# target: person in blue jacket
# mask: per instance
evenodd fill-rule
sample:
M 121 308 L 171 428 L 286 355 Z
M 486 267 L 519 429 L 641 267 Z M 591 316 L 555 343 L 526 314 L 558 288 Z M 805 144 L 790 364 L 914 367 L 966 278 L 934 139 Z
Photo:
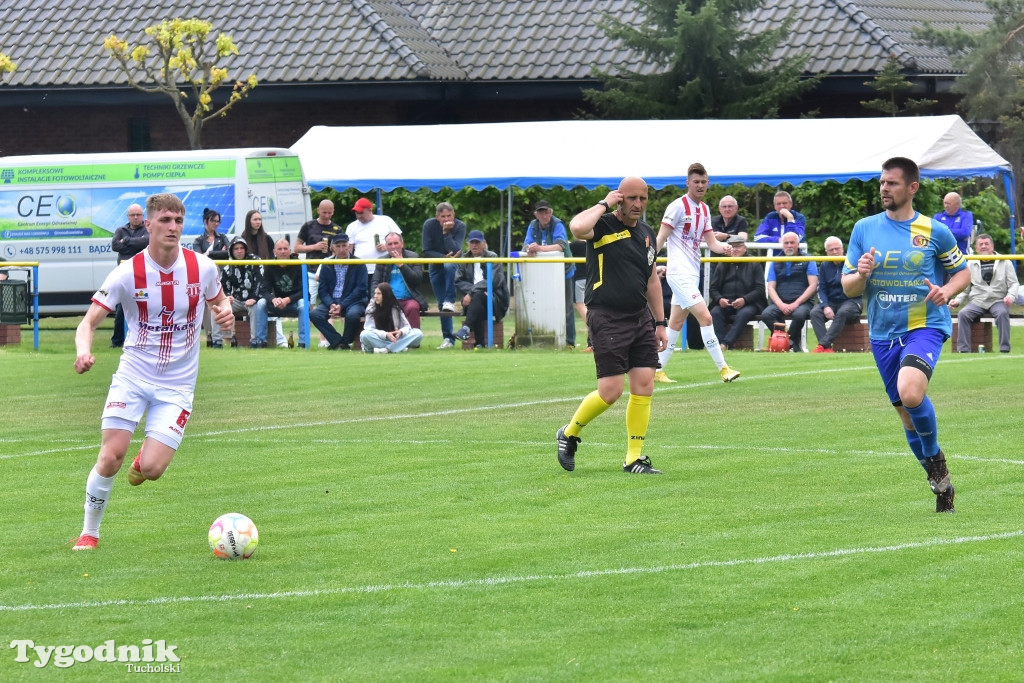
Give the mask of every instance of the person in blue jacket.
M 793 232 L 797 234 L 801 243 L 805 239 L 807 219 L 801 212 L 793 210 L 793 201 L 791 196 L 788 192 L 781 190 L 774 193 L 774 210 L 766 216 L 756 231 L 754 239 L 755 242 L 781 242 L 782 235 L 788 232 Z

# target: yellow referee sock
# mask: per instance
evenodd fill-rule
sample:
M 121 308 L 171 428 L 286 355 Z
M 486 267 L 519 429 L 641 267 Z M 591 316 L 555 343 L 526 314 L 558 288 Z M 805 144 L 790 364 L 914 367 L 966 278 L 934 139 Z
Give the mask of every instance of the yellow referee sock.
M 611 404 L 606 403 L 601 398 L 598 391 L 595 390 L 586 396 L 581 403 L 565 431 L 566 436 L 579 437 L 580 431 L 590 422 L 609 408 Z
M 627 453 L 624 465 L 628 465 L 641 458 L 644 441 L 650 418 L 651 402 L 651 396 L 637 395 L 630 393 L 626 409 L 626 424 L 628 439 Z

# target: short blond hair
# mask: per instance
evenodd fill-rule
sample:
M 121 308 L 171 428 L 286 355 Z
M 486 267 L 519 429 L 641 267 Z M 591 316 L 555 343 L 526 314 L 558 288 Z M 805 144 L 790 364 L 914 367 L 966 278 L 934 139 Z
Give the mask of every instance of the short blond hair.
M 185 214 L 185 207 L 182 201 L 177 195 L 169 193 L 152 194 L 147 200 L 146 205 L 147 217 L 151 217 L 157 212 L 161 210 L 166 210 L 175 213 Z

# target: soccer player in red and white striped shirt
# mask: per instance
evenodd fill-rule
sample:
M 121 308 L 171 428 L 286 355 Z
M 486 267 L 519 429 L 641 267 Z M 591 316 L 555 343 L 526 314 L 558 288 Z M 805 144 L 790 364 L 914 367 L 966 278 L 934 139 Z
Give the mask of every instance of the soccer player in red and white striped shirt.
M 712 230 L 708 205 L 702 201 L 709 184 L 708 174 L 702 164 L 694 163 L 689 166 L 687 176 L 687 194 L 671 202 L 666 209 L 657 238 L 657 250 L 668 244 L 666 280 L 672 291 L 671 306 L 668 323 L 668 347 L 659 354 L 660 369 L 655 373 L 655 382 L 674 383 L 665 373 L 665 369 L 674 351 L 687 315 L 692 315 L 699 325 L 702 338 L 708 351 L 718 368 L 723 382 L 731 382 L 741 375 L 727 365 L 713 326 L 713 320 L 699 287 L 700 267 L 700 244 L 705 242 L 713 253 L 732 256 L 732 247 L 719 241 Z
M 96 549 L 101 521 L 113 487 L 114 478 L 121 467 L 134 432 L 145 414 L 147 435 L 127 474 L 131 486 L 162 476 L 178 448 L 191 412 L 198 367 L 200 330 L 205 306 L 210 305 L 214 320 L 222 329 L 230 330 L 233 316 L 229 301 L 222 292 L 215 264 L 203 255 L 179 247 L 186 207 L 174 194 L 159 194 L 148 197 L 146 227 L 150 234 L 149 248 L 116 266 L 92 299 L 92 304 L 77 329 L 75 371 L 80 374 L 89 371 L 97 360 L 90 351 L 97 325 L 120 304 L 123 308 L 128 328 L 124 350 L 110 387 L 102 416 L 101 444 L 97 462 L 87 478 L 84 527 L 74 550 Z

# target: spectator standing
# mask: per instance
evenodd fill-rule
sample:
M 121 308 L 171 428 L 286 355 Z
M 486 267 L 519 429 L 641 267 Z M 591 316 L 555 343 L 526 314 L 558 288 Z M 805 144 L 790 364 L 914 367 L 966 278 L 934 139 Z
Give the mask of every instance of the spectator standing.
M 302 283 L 301 266 L 296 265 L 264 265 L 264 274 L 267 282 L 266 293 L 256 304 L 256 318 L 251 345 L 254 349 L 267 347 L 267 329 L 268 317 L 297 317 L 299 330 L 299 346 L 304 349 L 308 342 L 308 330 L 302 313 L 307 305 L 302 293 Z M 288 240 L 281 239 L 274 245 L 274 260 L 288 260 L 293 258 Z
M 969 243 L 974 224 L 974 218 L 972 213 L 963 209 L 961 196 L 955 192 L 950 192 L 945 195 L 943 199 L 944 210 L 934 215 L 934 219 L 938 221 L 948 228 L 955 238 L 961 253 L 965 255 L 969 253 Z
M 145 250 L 149 244 L 150 236 L 144 224 L 144 217 L 143 208 L 138 204 L 131 204 L 127 210 L 127 223 L 115 230 L 111 243 L 112 250 L 117 253 L 117 265 L 122 262 Z M 122 306 L 118 303 L 115 310 L 114 326 L 110 344 L 114 349 L 123 347 L 125 339 L 125 320 Z
M 374 296 L 366 308 L 365 324 L 360 336 L 361 345 L 365 353 L 399 353 L 417 345 L 422 338 L 422 331 L 412 326 L 387 282 L 381 282 L 374 287 Z
M 527 226 L 523 249 L 527 256 L 534 256 L 542 252 L 559 252 L 567 258 L 573 257 L 569 248 L 569 236 L 564 224 L 561 220 L 553 215 L 553 209 L 547 200 L 539 200 L 535 205 L 534 213 L 535 219 Z M 573 278 L 575 271 L 575 263 L 566 263 L 564 269 L 564 296 L 566 315 L 566 345 L 571 348 L 576 345 L 575 313 L 573 302 Z
M 573 279 L 573 301 L 576 312 L 584 323 L 586 333 L 587 345 L 584 351 L 589 352 L 593 351 L 590 338 L 589 328 L 586 323 L 587 319 L 587 310 L 585 302 L 586 282 L 586 269 L 584 265 L 576 264 Z M 569 245 L 572 258 L 586 258 L 586 242 L 582 240 L 573 240 Z
M 332 238 L 331 247 L 334 261 L 321 265 L 318 287 L 318 305 L 310 314 L 310 320 L 325 337 L 331 350 L 341 349 L 346 350 L 350 349 L 367 305 L 366 270 L 358 265 L 347 265 L 351 257 L 351 247 L 347 233 L 339 233 Z M 330 320 L 344 318 L 343 333 L 339 335 Z
M 792 351 L 801 351 L 801 332 L 809 317 L 812 306 L 812 301 L 818 287 L 818 274 L 816 264 L 812 261 L 770 262 L 768 269 L 766 289 L 770 303 L 761 314 L 762 321 L 770 332 L 776 323 L 780 323 L 790 317 L 791 321 L 788 332 Z M 799 256 L 800 237 L 794 232 L 787 232 L 782 237 L 783 254 L 787 256 Z
M 707 170 L 699 163 L 693 163 L 688 167 L 687 182 L 687 193 L 669 204 L 661 221 L 656 248 L 658 252 L 667 244 L 668 250 L 666 280 L 672 292 L 671 309 L 668 324 L 668 346 L 659 355 L 660 369 L 655 373 L 654 382 L 675 383 L 666 375 L 665 370 L 681 334 L 687 315 L 692 315 L 700 327 L 700 333 L 705 347 L 718 368 L 723 382 L 732 382 L 741 375 L 727 365 L 713 326 L 713 321 L 700 288 L 700 246 L 703 241 L 713 253 L 729 256 L 733 254 L 732 246 L 719 242 L 710 226 L 710 211 L 703 199 L 709 184 Z
M 716 336 L 720 341 L 724 350 L 734 348 L 737 338 L 749 322 L 762 311 L 766 304 L 765 279 L 765 269 L 759 262 L 726 262 L 717 264 L 711 276 L 709 287 L 709 294 L 712 305 L 710 312 Z M 747 255 L 745 238 L 739 235 L 733 235 L 728 238 L 728 243 L 733 247 L 733 256 L 742 258 Z
M 667 346 L 662 295 L 655 269 L 655 233 L 643 220 L 648 200 L 648 186 L 641 177 L 627 177 L 599 203 L 575 216 L 569 226 L 575 238 L 587 240 L 587 290 L 588 324 L 591 331 L 598 388 L 585 397 L 568 423 L 556 432 L 557 457 L 562 469 L 573 471 L 581 430 L 615 403 L 622 394 L 626 377 L 629 381 L 629 398 L 625 413 L 627 444 L 623 472 L 637 474 L 661 474 L 642 451 L 649 422 L 655 370 L 658 366 L 658 353 Z
M 193 397 L 199 364 L 198 329 L 203 307 L 212 306 L 216 324 L 230 330 L 232 315 L 221 287 L 214 264 L 204 256 L 179 246 L 186 208 L 175 194 L 157 194 L 148 198 L 146 228 L 152 237 L 145 249 L 112 271 L 98 290 L 75 335 L 76 357 L 74 368 L 79 375 L 88 371 L 97 363 L 91 349 L 97 325 L 120 303 L 130 324 L 125 346 L 109 389 L 101 421 L 101 443 L 96 463 L 86 481 L 83 530 L 73 548 L 77 551 L 97 549 L 100 526 L 113 489 L 115 475 L 119 472 L 139 423 L 146 417 L 146 436 L 128 471 L 128 483 L 134 486 L 160 478 L 175 455 L 193 409 Z M 186 495 L 177 493 L 178 502 L 186 502 Z
M 818 267 L 818 302 L 810 311 L 810 318 L 818 343 L 812 353 L 833 353 L 832 344 L 849 322 L 856 322 L 860 317 L 862 310 L 862 302 L 860 297 L 851 298 L 846 296 L 842 286 L 842 276 L 843 262 L 823 261 Z M 830 236 L 825 240 L 824 247 L 827 255 L 835 257 L 843 256 L 843 243 L 837 236 Z M 826 328 L 826 320 L 831 320 L 832 324 Z
M 300 227 L 295 243 L 294 252 L 301 254 L 307 254 L 306 258 L 317 259 L 324 259 L 330 257 L 329 243 L 333 237 L 342 232 L 341 227 L 332 221 L 335 208 L 332 201 L 324 199 L 319 204 L 317 208 L 317 217 L 305 223 Z
M 366 198 L 360 198 L 355 203 L 352 210 L 357 218 L 347 226 L 346 231 L 350 238 L 354 259 L 374 259 L 382 257 L 387 251 L 384 243 L 386 236 L 390 233 L 402 234 L 402 230 L 390 217 L 382 214 L 374 214 L 374 204 Z M 375 264 L 366 264 L 368 277 L 372 280 Z
M 204 232 L 193 241 L 193 250 L 204 255 L 213 260 L 225 260 L 229 258 L 229 247 L 227 235 L 218 231 L 221 221 L 221 213 L 207 207 L 203 211 Z M 203 328 L 207 334 L 208 345 L 220 349 L 223 345 L 221 329 L 211 323 L 211 316 L 210 309 L 206 309 L 203 320 Z
M 926 393 L 945 340 L 951 335 L 951 322 L 947 303 L 970 283 L 970 274 L 952 233 L 942 224 L 915 211 L 912 201 L 919 188 L 919 169 L 916 163 L 905 157 L 894 157 L 883 163 L 879 190 L 885 212 L 859 220 L 854 226 L 843 271 L 843 287 L 848 297 L 865 297 L 872 351 L 889 399 L 901 419 L 909 447 L 926 472 L 929 485 L 936 498 L 936 512 L 953 513 L 955 493 L 943 452 L 939 446 L 936 412 Z
M 223 267 L 221 274 L 221 281 L 224 292 L 230 299 L 234 319 L 245 315 L 250 323 L 250 331 L 255 323 L 257 302 L 265 296 L 263 269 L 258 265 L 229 264 Z M 243 237 L 237 237 L 231 242 L 230 253 L 232 261 L 253 260 L 257 257 L 247 251 L 247 246 Z M 232 330 L 232 346 L 236 344 L 235 334 Z
M 425 221 L 422 230 L 422 256 L 428 258 L 460 258 L 467 233 L 467 225 L 457 218 L 452 204 L 444 201 L 436 205 L 435 217 Z M 452 262 L 443 264 L 430 264 L 428 270 L 431 286 L 437 301 L 439 311 L 455 313 L 456 288 L 455 284 L 457 264 Z M 451 316 L 441 316 L 442 343 L 438 349 L 454 348 L 453 324 Z
M 478 263 L 459 264 L 455 282 L 466 317 L 466 324 L 455 332 L 455 338 L 464 341 L 468 340 L 471 332 L 474 336 L 476 348 L 484 348 L 487 337 L 487 293 L 486 264 Z M 494 319 L 500 320 L 506 315 L 509 305 L 510 297 L 502 265 L 495 262 L 492 266 L 491 289 L 493 296 L 492 308 Z M 496 258 L 497 254 L 488 250 L 484 235 L 481 231 L 474 230 L 469 233 L 469 252 L 465 258 Z
M 957 347 L 959 352 L 970 352 L 972 327 L 983 315 L 990 315 L 994 318 L 998 333 L 999 351 L 1005 353 L 1010 352 L 1010 306 L 1014 304 L 1019 293 L 1019 282 L 1012 262 L 1007 260 L 972 260 L 967 263 L 971 278 L 966 288 L 949 303 L 949 309 L 961 308 L 957 314 L 958 330 Z M 975 250 L 978 255 L 987 256 L 996 255 L 993 238 L 982 232 L 975 239 Z
M 718 204 L 719 214 L 711 218 L 711 226 L 716 238 L 722 242 L 727 242 L 731 236 L 741 236 L 745 242 L 748 236 L 748 224 L 746 218 L 738 214 L 738 202 L 732 195 L 723 196 Z
M 385 236 L 384 241 L 387 256 L 394 261 L 377 264 L 370 287 L 371 291 L 383 282 L 388 282 L 393 295 L 400 305 L 413 328 L 420 329 L 420 314 L 428 309 L 427 299 L 420 291 L 423 278 L 423 274 L 421 265 L 408 263 L 404 260 L 419 258 L 418 253 L 404 248 L 404 241 L 400 233 L 391 232 Z
M 246 242 L 248 253 L 262 260 L 268 260 L 274 258 L 275 246 L 273 239 L 267 234 L 263 227 L 262 215 L 259 211 L 251 210 L 246 213 L 243 237 Z
M 793 201 L 791 196 L 788 192 L 780 190 L 774 194 L 774 206 L 775 210 L 767 214 L 755 233 L 754 242 L 780 242 L 783 235 L 788 232 L 792 232 L 798 235 L 798 241 L 802 241 L 806 233 L 806 217 L 801 213 L 793 209 Z

